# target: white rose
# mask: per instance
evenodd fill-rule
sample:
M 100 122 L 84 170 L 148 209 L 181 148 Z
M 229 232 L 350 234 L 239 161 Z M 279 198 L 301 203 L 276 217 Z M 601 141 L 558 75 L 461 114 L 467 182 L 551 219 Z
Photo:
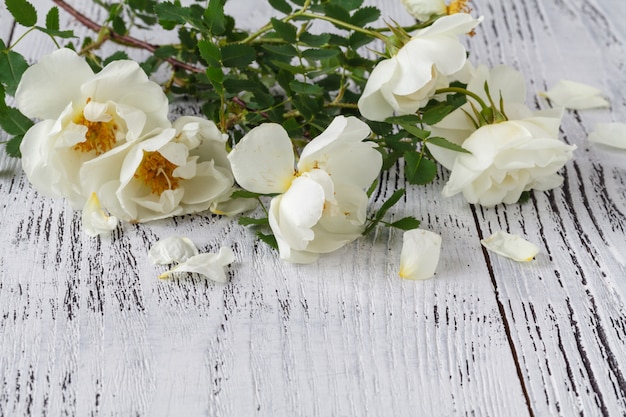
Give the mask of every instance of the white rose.
M 447 6 L 443 0 L 402 0 L 403 4 L 409 13 L 415 18 L 420 21 L 427 21 L 432 15 L 445 15 L 447 12 Z
M 510 66 L 500 65 L 490 69 L 482 64 L 475 69 L 468 61 L 464 69 L 469 75 L 469 80 L 465 80 L 467 85 L 466 89 L 479 96 L 485 103 L 489 103 L 484 87 L 487 82 L 492 97 L 495 103 L 499 103 L 501 96 L 503 101 L 506 114 L 510 119 L 522 119 L 534 116 L 533 112 L 525 105 L 526 93 L 525 79 L 521 73 Z M 438 123 L 430 127 L 432 137 L 442 137 L 460 146 L 476 129 L 476 125 L 467 114 L 473 115 L 472 102 L 476 108 L 481 109 L 473 99 L 468 97 L 465 104 L 451 113 Z M 428 149 L 439 163 L 448 169 L 452 169 L 455 160 L 460 154 L 455 151 L 428 143 Z M 559 115 L 560 110 L 536 114 Z
M 75 209 L 82 207 L 91 194 L 81 189 L 78 174 L 83 163 L 142 136 L 153 129 L 168 127 L 168 101 L 160 86 L 150 80 L 136 63 L 128 60 L 112 62 L 95 75 L 87 63 L 74 52 L 68 49 L 59 49 L 45 57 L 25 71 L 16 92 L 17 107 L 28 117 L 43 119 L 27 132 L 21 144 L 22 166 L 29 180 L 37 190 L 49 196 L 67 198 Z
M 101 199 L 103 207 L 119 219 L 135 222 L 143 222 L 168 217 L 204 211 L 230 191 L 234 181 L 224 149 L 225 138 L 212 122 L 197 118 L 186 118 L 173 124 L 180 129 L 160 129 L 135 142 L 128 143 L 83 164 L 80 174 L 83 189 L 96 192 Z
M 331 252 L 356 239 L 363 231 L 366 219 L 367 196 L 364 190 L 370 185 L 379 173 L 382 163 L 381 154 L 375 150 L 372 142 L 362 142 L 370 133 L 369 127 L 363 122 L 354 117 L 337 116 L 325 131 L 305 146 L 296 165 L 291 141 L 286 132 L 280 125 L 268 123 L 251 130 L 237 145 L 229 155 L 235 179 L 243 188 L 253 192 L 269 194 L 273 193 L 282 194 L 272 199 L 268 216 L 270 225 L 278 243 L 281 258 L 295 263 L 307 263 L 315 261 L 321 253 Z
M 466 51 L 457 36 L 469 32 L 483 19 L 475 19 L 468 14 L 460 13 L 438 19 L 434 24 L 417 32 L 413 38 L 400 49 L 396 55 L 377 64 L 370 76 L 358 104 L 361 114 L 367 119 L 381 121 L 395 114 L 400 115 L 412 114 L 427 103 L 437 89 L 448 86 L 447 77 L 462 69 L 466 61 Z
M 514 120 L 483 126 L 478 129 L 463 142 L 462 147 L 469 150 L 471 154 L 462 153 L 455 159 L 450 177 L 443 190 L 443 195 L 449 197 L 461 192 L 469 203 L 476 203 L 486 206 L 492 206 L 503 202 L 509 204 L 517 202 L 523 192 L 533 189 L 544 191 L 558 186 L 564 181 L 557 173 L 572 156 L 576 146 L 570 146 L 557 139 L 560 117 L 534 117 L 522 120 Z

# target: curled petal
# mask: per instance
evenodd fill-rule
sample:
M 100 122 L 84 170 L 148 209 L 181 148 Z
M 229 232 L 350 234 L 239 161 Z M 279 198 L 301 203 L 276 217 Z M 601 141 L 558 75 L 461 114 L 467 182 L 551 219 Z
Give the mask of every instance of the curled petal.
M 538 247 L 532 243 L 524 239 L 517 235 L 510 234 L 503 231 L 499 231 L 480 241 L 482 245 L 489 250 L 497 254 L 514 260 L 520 262 L 525 262 L 530 261 L 536 256 L 539 251 Z
M 119 220 L 113 216 L 109 216 L 102 207 L 96 193 L 92 193 L 90 198 L 87 201 L 83 209 L 82 216 L 82 224 L 85 232 L 90 236 L 94 237 L 103 234 L 107 234 L 116 228 Z
M 602 95 L 601 90 L 591 86 L 582 83 L 566 80 L 560 80 L 550 89 L 546 92 L 541 92 L 538 94 L 549 99 L 553 104 L 570 109 L 585 109 L 609 107 L 609 103 Z
M 409 13 L 418 20 L 422 21 L 426 21 L 433 15 L 445 15 L 447 11 L 446 3 L 442 0 L 402 0 L 403 4 Z
M 264 194 L 283 193 L 288 189 L 294 177 L 295 162 L 291 140 L 283 127 L 273 123 L 265 123 L 251 130 L 235 147 L 228 156 L 232 169 L 234 177 L 241 187 L 249 191 Z
M 588 139 L 591 142 L 609 146 L 621 149 L 626 149 L 626 124 L 622 123 L 598 123 L 594 131 L 589 134 Z
M 185 237 L 180 237 L 172 236 L 158 241 L 151 247 L 148 253 L 149 258 L 155 265 L 160 265 L 185 262 L 190 258 L 199 254 L 198 250 L 194 243 L 189 239 Z
M 400 268 L 399 275 L 401 278 L 415 280 L 425 280 L 433 277 L 435 273 L 439 260 L 441 244 L 441 236 L 433 232 L 420 229 L 413 229 L 405 232 L 403 236 L 403 244 L 400 259 Z
M 203 253 L 191 257 L 186 261 L 179 264 L 170 270 L 160 275 L 159 278 L 162 279 L 166 278 L 173 274 L 182 272 L 195 273 L 202 275 L 211 280 L 222 283 L 228 282 L 224 267 L 234 262 L 235 258 L 233 251 L 227 247 L 221 247 L 218 254 L 210 253 Z

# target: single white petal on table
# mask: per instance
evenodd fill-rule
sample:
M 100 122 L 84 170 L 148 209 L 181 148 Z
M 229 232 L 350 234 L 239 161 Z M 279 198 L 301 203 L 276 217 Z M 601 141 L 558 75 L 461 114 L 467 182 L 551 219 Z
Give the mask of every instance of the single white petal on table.
M 94 237 L 103 234 L 109 233 L 117 227 L 118 219 L 114 216 L 109 216 L 102 207 L 96 193 L 92 193 L 85 205 L 82 212 L 82 224 L 85 232 L 90 236 Z
M 160 275 L 159 278 L 162 279 L 166 278 L 173 274 L 182 272 L 195 273 L 202 275 L 211 280 L 222 283 L 227 282 L 227 276 L 224 268 L 235 260 L 233 250 L 227 247 L 221 247 L 218 254 L 210 253 L 203 253 L 191 257 L 186 261 L 179 264 L 170 270 Z
M 539 251 L 537 246 L 517 235 L 510 234 L 503 231 L 498 231 L 487 238 L 480 241 L 482 245 L 489 250 L 497 254 L 514 260 L 520 262 L 532 261 Z
M 594 131 L 589 134 L 588 139 L 591 142 L 609 146 L 621 149 L 626 149 L 626 124 L 624 123 L 612 122 L 614 123 L 598 123 L 596 126 Z
M 155 264 L 160 265 L 176 263 L 181 263 L 198 254 L 198 250 L 194 243 L 189 238 L 173 236 L 158 241 L 151 247 L 148 253 L 149 259 Z
M 546 92 L 540 92 L 539 95 L 548 98 L 554 105 L 564 107 L 570 109 L 587 109 L 609 107 L 609 103 L 602 95 L 602 91 L 594 87 L 578 82 L 567 80 L 560 80 L 551 88 Z
M 401 278 L 413 280 L 425 280 L 433 277 L 439 261 L 441 245 L 441 236 L 433 232 L 421 229 L 415 229 L 404 232 L 403 239 L 403 244 L 400 259 L 400 269 L 399 274 Z

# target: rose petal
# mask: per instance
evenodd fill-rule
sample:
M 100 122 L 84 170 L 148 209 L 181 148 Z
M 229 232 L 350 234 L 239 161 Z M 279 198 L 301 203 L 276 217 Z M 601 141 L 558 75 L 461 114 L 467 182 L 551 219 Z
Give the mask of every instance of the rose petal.
M 172 236 L 158 241 L 151 247 L 148 253 L 148 256 L 152 263 L 159 265 L 185 262 L 190 258 L 199 254 L 198 250 L 193 242 L 189 239 L 185 237 L 180 237 Z
M 585 109 L 609 107 L 609 102 L 601 96 L 602 92 L 596 88 L 582 83 L 566 80 L 560 80 L 550 89 L 546 92 L 540 92 L 539 95 L 548 98 L 553 104 L 570 109 Z
M 525 262 L 530 261 L 536 256 L 539 251 L 538 247 L 532 243 L 524 239 L 517 235 L 510 234 L 503 231 L 499 231 L 480 241 L 482 245 L 489 250 L 497 254 L 514 260 L 520 262 Z
M 291 140 L 283 127 L 273 123 L 265 123 L 251 130 L 235 147 L 228 156 L 234 176 L 239 185 L 246 190 L 262 194 L 283 193 L 288 189 L 294 177 L 295 162 Z
M 186 261 L 167 271 L 159 276 L 160 280 L 166 278 L 173 274 L 182 272 L 195 273 L 202 275 L 211 280 L 222 283 L 227 282 L 227 277 L 224 268 L 235 260 L 233 250 L 227 247 L 221 247 L 218 254 L 210 253 L 203 253 L 191 257 Z
M 401 278 L 413 280 L 425 280 L 433 277 L 438 264 L 440 254 L 441 242 L 441 236 L 433 232 L 420 229 L 406 231 L 403 236 L 403 244 L 400 259 L 400 269 L 399 274 Z
M 621 149 L 626 149 L 626 124 L 614 122 L 615 123 L 598 123 L 594 131 L 589 134 L 588 139 L 591 142 L 609 146 Z
M 116 217 L 108 215 L 102 207 L 96 193 L 92 193 L 85 205 L 82 212 L 82 223 L 84 231 L 90 236 L 94 237 L 100 235 L 109 233 L 117 227 L 118 221 Z

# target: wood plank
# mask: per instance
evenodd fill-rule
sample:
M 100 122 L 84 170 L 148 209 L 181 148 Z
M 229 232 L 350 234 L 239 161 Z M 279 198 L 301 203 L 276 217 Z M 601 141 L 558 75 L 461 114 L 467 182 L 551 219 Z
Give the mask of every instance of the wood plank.
M 499 300 L 504 309 L 532 402 L 534 415 L 623 415 L 626 411 L 626 346 L 624 342 L 624 305 L 626 266 L 623 255 L 626 206 L 624 195 L 623 153 L 592 146 L 586 142 L 586 136 L 597 121 L 623 120 L 624 110 L 623 94 L 626 87 L 623 76 L 625 31 L 613 18 L 626 14 L 624 3 L 579 1 L 553 4 L 530 2 L 511 4 L 488 2 L 482 13 L 507 17 L 492 25 L 484 25 L 476 40 L 486 45 L 497 39 L 504 47 L 480 51 L 478 59 L 500 60 L 517 66 L 531 78 L 531 97 L 563 78 L 589 83 L 608 93 L 612 103 L 612 110 L 568 112 L 562 127 L 564 140 L 578 146 L 574 161 L 564 170 L 565 182 L 563 188 L 544 194 L 538 192 L 526 206 L 476 210 L 477 223 L 483 236 L 501 228 L 524 235 L 542 247 L 542 252 L 533 264 L 520 266 L 492 255 L 486 255 L 493 266 L 493 276 Z

